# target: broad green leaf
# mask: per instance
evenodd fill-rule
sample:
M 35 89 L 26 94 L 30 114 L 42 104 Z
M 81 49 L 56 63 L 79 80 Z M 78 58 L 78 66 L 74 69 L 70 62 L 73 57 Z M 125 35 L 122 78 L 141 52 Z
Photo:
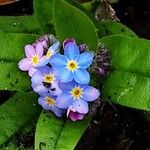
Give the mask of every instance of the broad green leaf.
M 15 90 L 19 91 L 24 90 L 29 90 L 30 88 L 30 79 L 27 75 L 26 73 L 20 71 L 18 67 L 17 63 L 9 62 L 11 63 L 2 63 L 0 62 L 0 90 Z
M 0 32 L 15 33 L 29 33 L 40 34 L 42 33 L 42 29 L 39 24 L 35 16 L 10 16 L 12 17 L 4 16 L 0 16 Z
M 60 118 L 58 119 L 55 117 L 49 112 L 43 111 L 40 116 L 37 124 L 35 138 L 35 150 L 45 149 L 46 150 L 50 149 L 53 150 L 55 146 L 56 141 L 57 141 L 63 127 L 63 120 Z
M 138 74 L 134 73 L 120 71 L 116 71 L 112 73 L 111 72 L 110 76 L 106 82 L 105 82 L 103 90 L 103 94 L 102 94 L 104 99 L 108 99 L 111 100 L 116 103 L 126 106 L 139 109 L 150 110 L 150 78 L 142 76 Z
M 73 150 L 78 141 L 83 133 L 87 127 L 90 120 L 89 118 L 86 118 L 82 121 L 75 122 L 69 121 L 70 120 L 65 121 L 61 118 L 58 118 L 49 112 L 44 111 L 41 114 L 37 125 L 35 139 L 35 150 L 42 150 L 40 149 L 49 150 L 69 150 Z
M 40 25 L 41 31 L 42 29 L 44 33 L 54 33 L 52 18 L 53 20 L 53 0 L 34 0 L 34 12 L 37 19 Z
M 0 136 L 0 145 L 4 144 L 6 142 L 15 134 L 20 131 L 23 126 L 32 120 L 35 116 L 39 115 L 40 110 L 37 104 L 37 96 L 31 92 L 20 92 L 16 94 L 6 102 L 0 107 Z
M 36 39 L 37 36 L 35 35 L 26 34 L 12 33 L 0 33 L 0 61 L 17 61 L 17 62 L 21 60 L 21 59 L 26 56 L 24 56 L 24 46 L 28 44 L 32 44 Z
M 96 50 L 98 43 L 97 35 L 96 33 L 96 29 L 92 21 L 89 17 L 80 10 L 72 5 L 63 0 L 58 0 L 60 1 L 54 0 L 54 4 L 53 8 L 54 12 L 54 17 L 53 19 L 56 31 L 57 37 L 62 41 L 66 39 L 67 38 L 74 37 L 78 42 L 87 44 L 92 51 Z
M 150 41 L 142 39 L 125 37 L 121 36 L 109 36 L 111 37 L 106 37 L 102 39 L 101 38 L 101 42 L 105 44 L 107 46 L 110 51 L 112 59 L 112 69 L 117 71 L 112 73 L 108 79 L 104 84 L 103 90 L 102 92 L 105 100 L 106 99 L 110 99 L 114 102 L 123 105 L 135 108 L 147 110 L 150 110 L 150 92 L 149 94 L 150 86 L 150 49 L 149 51 L 150 45 Z
M 128 72 L 132 72 L 141 74 L 145 76 L 150 76 L 150 41 L 148 40 L 138 38 L 134 38 L 119 36 L 110 36 L 102 39 L 100 41 L 105 44 L 110 51 L 110 54 L 112 58 L 112 68 L 118 70 L 123 70 Z
M 86 119 L 85 117 L 83 121 L 75 122 L 70 121 L 72 120 L 68 120 L 64 125 L 64 127 L 61 133 L 58 142 L 57 140 L 56 150 L 73 150 L 77 144 L 84 132 L 88 126 L 91 119 L 87 117 Z
M 97 30 L 99 39 L 100 38 L 107 36 L 114 35 L 119 35 L 133 37 L 137 37 L 137 35 L 130 29 L 124 25 L 118 22 L 114 21 L 108 21 L 104 22 L 101 22 L 97 24 Z

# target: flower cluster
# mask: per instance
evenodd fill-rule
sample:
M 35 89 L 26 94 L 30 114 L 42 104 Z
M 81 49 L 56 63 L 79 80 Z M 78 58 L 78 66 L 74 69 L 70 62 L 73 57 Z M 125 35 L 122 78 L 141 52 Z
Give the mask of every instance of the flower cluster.
M 66 111 L 67 117 L 74 121 L 81 120 L 87 114 L 89 110 L 89 106 L 88 102 L 91 102 L 95 100 L 100 96 L 100 92 L 95 88 L 89 85 L 90 79 L 90 75 L 87 69 L 92 64 L 94 55 L 90 52 L 85 50 L 87 45 L 83 44 L 78 46 L 73 38 L 67 39 L 63 42 L 63 54 L 60 54 L 59 49 L 60 51 L 61 46 L 59 41 L 55 39 L 55 37 L 51 35 L 47 35 L 40 38 L 34 43 L 31 45 L 25 45 L 25 52 L 26 58 L 23 58 L 18 64 L 19 68 L 24 71 L 28 71 L 28 73 L 31 78 L 31 85 L 34 91 L 40 95 L 38 102 L 45 110 L 49 110 L 53 112 L 56 116 L 61 117 Z

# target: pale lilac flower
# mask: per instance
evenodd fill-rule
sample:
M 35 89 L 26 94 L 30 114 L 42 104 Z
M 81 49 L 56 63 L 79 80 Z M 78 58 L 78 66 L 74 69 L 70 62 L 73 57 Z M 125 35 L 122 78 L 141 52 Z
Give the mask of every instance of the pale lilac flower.
M 43 54 L 44 50 L 42 45 L 41 43 L 37 43 L 35 47 L 31 45 L 26 45 L 25 48 L 25 52 L 26 58 L 24 58 L 18 63 L 18 67 L 23 71 L 28 71 L 29 76 L 31 76 L 35 73 L 37 69 L 36 68 L 41 61 L 43 61 L 44 58 L 45 60 L 45 56 L 43 56 Z

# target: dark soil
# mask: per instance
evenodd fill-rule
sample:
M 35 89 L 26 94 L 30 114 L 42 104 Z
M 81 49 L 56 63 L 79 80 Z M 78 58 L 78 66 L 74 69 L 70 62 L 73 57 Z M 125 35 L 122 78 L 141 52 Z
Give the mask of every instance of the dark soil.
M 33 0 L 21 0 L 18 2 L 16 2 L 8 5 L 4 5 L 0 6 L 0 16 L 18 16 L 25 15 L 29 15 L 33 14 Z
M 144 0 L 140 1 L 136 0 L 119 0 L 121 1 L 113 6 L 115 8 L 116 12 L 117 15 L 121 22 L 129 27 L 138 35 L 145 38 L 150 39 L 150 0 Z
M 101 105 L 98 109 L 96 114 L 93 119 L 93 120 L 76 147 L 76 150 L 150 150 L 150 122 L 148 122 L 144 116 L 146 114 L 142 111 L 141 111 L 112 104 L 107 102 L 108 103 L 101 103 Z M 119 3 L 112 5 L 116 11 L 117 15 L 121 22 L 129 27 L 134 30 L 138 36 L 150 39 L 150 1 L 148 0 L 136 1 L 138 0 L 120 0 Z M 17 15 L 33 14 L 33 4 L 32 0 L 20 0 L 20 2 L 6 6 L 0 6 L 0 15 Z M 32 132 L 19 137 L 17 135 L 18 142 L 26 147 L 30 147 L 33 143 L 33 136 Z M 0 99 L 7 99 L 3 98 L 11 93 L 1 92 Z
M 76 150 L 128 150 L 150 150 L 150 122 L 147 121 L 143 116 L 144 116 L 144 112 L 128 108 L 110 104 L 111 103 L 103 103 L 99 109 L 91 124 L 81 139 L 76 148 Z

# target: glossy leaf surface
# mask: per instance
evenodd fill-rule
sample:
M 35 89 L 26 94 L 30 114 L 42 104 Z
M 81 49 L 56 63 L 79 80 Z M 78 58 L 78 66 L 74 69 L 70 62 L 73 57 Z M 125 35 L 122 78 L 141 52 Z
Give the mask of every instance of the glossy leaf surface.
M 102 39 L 101 38 L 101 42 L 105 44 L 110 51 L 112 58 L 112 69 L 116 71 L 112 73 L 111 73 L 108 79 L 105 83 L 104 85 L 103 92 L 104 99 L 109 99 L 119 104 L 131 107 L 141 109 L 148 110 L 150 109 L 149 105 L 150 93 L 149 95 L 150 85 L 150 48 L 149 50 L 150 45 L 150 41 L 142 39 L 132 38 L 120 36 L 110 36 Z
M 85 130 L 90 120 L 89 118 L 86 118 L 82 121 L 76 122 L 68 121 L 70 120 L 64 121 L 63 119 L 55 117 L 54 115 L 49 112 L 47 112 L 43 111 L 41 114 L 37 125 L 35 139 L 35 149 L 38 150 L 43 149 L 48 150 L 52 149 L 51 150 L 57 149 L 56 150 L 62 149 L 60 150 L 73 150 L 78 141 Z
M 89 46 L 90 50 L 96 50 L 98 43 L 96 29 L 92 21 L 87 15 L 77 8 L 63 0 L 58 0 L 60 1 L 54 0 L 54 7 L 53 5 L 54 13 L 54 17 L 53 19 L 56 31 L 57 37 L 62 41 L 66 39 L 67 38 L 71 38 L 71 37 L 75 38 L 78 42 L 82 43 L 86 43 Z
M 6 102 L 5 103 L 1 105 L 0 110 L 1 115 L 0 118 L 0 145 L 1 145 L 8 141 L 10 137 L 21 130 L 21 128 L 34 118 L 35 116 L 39 115 L 40 110 L 37 104 L 37 99 L 36 95 L 31 92 L 25 93 L 27 92 L 21 92 L 16 94 Z M 3 113 L 6 112 L 8 113 Z

